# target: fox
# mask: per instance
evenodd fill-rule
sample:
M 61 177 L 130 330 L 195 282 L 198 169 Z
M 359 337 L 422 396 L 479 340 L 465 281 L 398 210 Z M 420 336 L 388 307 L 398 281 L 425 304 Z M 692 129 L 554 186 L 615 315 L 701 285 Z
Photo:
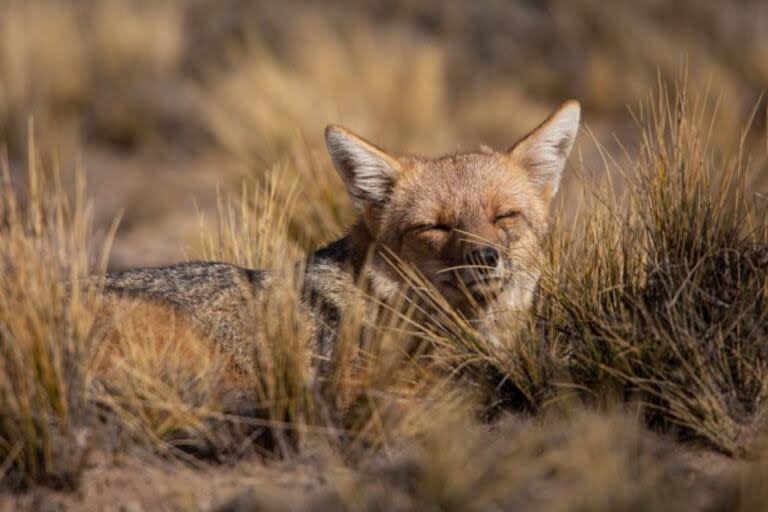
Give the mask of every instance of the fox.
M 397 260 L 413 267 L 458 313 L 481 329 L 499 312 L 528 310 L 532 305 L 541 273 L 545 239 L 549 228 L 549 211 L 578 132 L 581 110 L 577 100 L 569 100 L 521 139 L 506 149 L 495 150 L 483 145 L 478 151 L 458 152 L 434 158 L 410 154 L 397 157 L 340 125 L 328 125 L 325 131 L 326 148 L 358 215 L 346 235 L 310 254 L 306 260 L 301 302 L 311 323 L 316 351 L 329 353 L 345 310 L 364 282 L 366 292 L 379 301 L 390 301 L 405 289 L 407 280 L 392 261 Z M 179 331 L 212 341 L 245 365 L 268 306 L 281 277 L 269 269 L 251 269 L 220 262 L 195 261 L 171 265 L 109 273 L 99 278 L 104 295 L 140 303 L 141 322 L 159 322 L 167 326 L 169 313 L 186 326 Z

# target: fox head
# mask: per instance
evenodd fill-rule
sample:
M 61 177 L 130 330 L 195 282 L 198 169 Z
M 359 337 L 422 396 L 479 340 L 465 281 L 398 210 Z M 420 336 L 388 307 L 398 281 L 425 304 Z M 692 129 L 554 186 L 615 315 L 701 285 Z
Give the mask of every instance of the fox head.
M 326 128 L 326 144 L 332 160 L 361 216 L 357 228 L 365 231 L 372 249 L 369 264 L 374 285 L 384 294 L 398 286 L 400 279 L 391 264 L 393 257 L 417 268 L 454 307 L 467 313 L 495 305 L 500 309 L 519 310 L 529 308 L 540 273 L 539 266 L 543 255 L 542 240 L 546 233 L 549 206 L 557 190 L 565 164 L 577 134 L 580 115 L 580 103 L 573 100 L 567 102 L 535 129 L 505 151 L 486 149 L 476 152 L 458 153 L 436 158 L 425 158 L 411 155 L 396 157 L 341 127 L 332 125 Z

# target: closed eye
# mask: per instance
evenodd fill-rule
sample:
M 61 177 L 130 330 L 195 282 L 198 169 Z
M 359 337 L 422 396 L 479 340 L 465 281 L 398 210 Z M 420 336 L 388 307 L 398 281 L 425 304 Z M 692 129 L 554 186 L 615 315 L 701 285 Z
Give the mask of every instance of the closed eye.
M 520 216 L 520 212 L 516 210 L 512 210 L 499 215 L 495 218 L 496 223 L 497 222 L 507 219 L 511 219 L 516 218 Z
M 449 225 L 445 224 L 422 224 L 411 227 L 407 230 L 415 233 L 421 233 L 431 231 L 449 232 L 453 229 Z

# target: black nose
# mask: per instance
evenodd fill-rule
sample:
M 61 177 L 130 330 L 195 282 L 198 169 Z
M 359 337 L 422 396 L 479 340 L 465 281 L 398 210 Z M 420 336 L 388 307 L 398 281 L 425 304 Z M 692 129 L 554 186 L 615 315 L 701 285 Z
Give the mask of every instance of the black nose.
M 498 263 L 500 256 L 499 251 L 495 248 L 485 246 L 487 247 L 477 247 L 470 250 L 467 254 L 467 263 L 470 265 L 495 268 Z

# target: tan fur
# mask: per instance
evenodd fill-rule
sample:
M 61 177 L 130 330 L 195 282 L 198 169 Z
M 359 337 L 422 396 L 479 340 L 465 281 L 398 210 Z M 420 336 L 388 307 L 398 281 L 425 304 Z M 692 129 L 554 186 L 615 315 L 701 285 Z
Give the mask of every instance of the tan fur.
M 95 349 L 88 368 L 89 379 L 112 379 L 122 371 L 138 371 L 150 374 L 159 374 L 170 370 L 178 375 L 199 376 L 214 373 L 220 380 L 221 390 L 234 389 L 242 385 L 243 375 L 230 354 L 208 337 L 185 315 L 164 304 L 150 301 L 111 296 L 92 306 L 96 309 L 96 320 L 91 330 L 91 341 Z

